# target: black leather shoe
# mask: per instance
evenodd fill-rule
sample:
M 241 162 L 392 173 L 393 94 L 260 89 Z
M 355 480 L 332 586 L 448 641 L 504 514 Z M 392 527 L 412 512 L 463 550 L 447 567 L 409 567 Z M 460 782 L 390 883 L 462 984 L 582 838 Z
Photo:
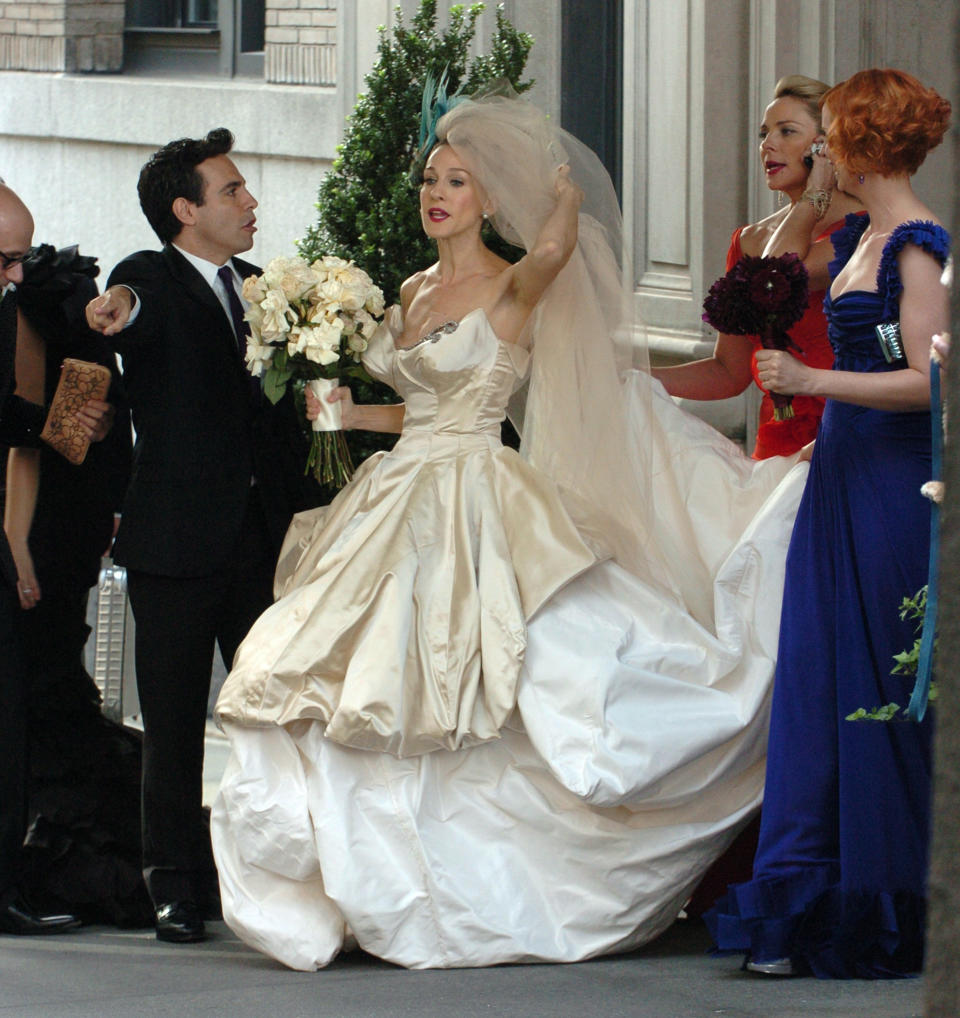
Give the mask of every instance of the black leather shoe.
M 193 901 L 171 902 L 160 906 L 156 909 L 156 936 L 158 940 L 176 943 L 200 942 L 206 939 L 206 933 L 201 913 Z
M 19 897 L 0 909 L 0 933 L 19 935 L 31 935 L 60 933 L 80 926 L 80 920 L 72 915 L 40 915 L 35 912 Z

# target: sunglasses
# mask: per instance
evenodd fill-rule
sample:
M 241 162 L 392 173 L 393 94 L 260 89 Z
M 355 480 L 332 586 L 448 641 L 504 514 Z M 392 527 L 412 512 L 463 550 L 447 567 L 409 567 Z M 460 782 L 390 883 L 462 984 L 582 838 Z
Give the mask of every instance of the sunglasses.
M 0 268 L 6 270 L 24 261 L 26 254 L 10 256 L 0 250 Z

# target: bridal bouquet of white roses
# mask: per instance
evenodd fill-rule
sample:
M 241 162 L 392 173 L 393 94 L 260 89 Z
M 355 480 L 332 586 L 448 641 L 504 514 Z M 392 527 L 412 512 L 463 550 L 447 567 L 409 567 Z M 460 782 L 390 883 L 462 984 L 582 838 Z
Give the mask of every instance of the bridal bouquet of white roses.
M 260 276 L 250 276 L 244 281 L 242 291 L 249 305 L 245 318 L 250 328 L 246 353 L 247 368 L 254 377 L 263 377 L 263 392 L 275 404 L 292 383 L 309 384 L 325 409 L 320 419 L 313 422 L 313 437 L 306 467 L 322 483 L 342 487 L 354 471 L 340 421 L 340 403 L 329 404 L 324 397 L 346 376 L 367 378 L 359 360 L 384 311 L 383 293 L 363 270 L 352 263 L 329 255 L 309 263 L 300 258 L 273 258 Z

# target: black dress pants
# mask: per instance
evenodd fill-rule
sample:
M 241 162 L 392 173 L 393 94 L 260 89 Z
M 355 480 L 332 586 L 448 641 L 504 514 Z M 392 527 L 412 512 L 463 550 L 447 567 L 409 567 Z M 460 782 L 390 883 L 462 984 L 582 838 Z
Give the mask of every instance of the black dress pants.
M 256 491 L 252 488 L 241 534 L 232 561 L 216 573 L 198 577 L 170 577 L 128 570 L 128 588 L 136 626 L 135 657 L 138 690 L 144 727 L 142 806 L 144 877 L 155 906 L 177 901 L 192 901 L 202 908 L 215 909 L 217 886 L 206 815 L 202 805 L 202 775 L 208 698 L 215 643 L 228 670 L 237 648 L 256 618 L 272 603 L 272 583 L 276 560 Z
M 27 729 L 27 677 L 23 658 L 19 618 L 21 610 L 16 591 L 0 578 L 0 907 L 7 905 L 16 894 L 26 817 Z

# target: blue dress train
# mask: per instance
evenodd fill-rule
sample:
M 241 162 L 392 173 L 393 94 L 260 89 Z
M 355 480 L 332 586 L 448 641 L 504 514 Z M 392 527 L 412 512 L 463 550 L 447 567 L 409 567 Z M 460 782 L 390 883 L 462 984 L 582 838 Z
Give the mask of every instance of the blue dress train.
M 885 978 L 918 972 L 922 966 L 925 886 L 929 838 L 932 721 L 929 713 L 922 724 L 846 721 L 846 716 L 860 707 L 907 703 L 913 677 L 891 674 L 894 655 L 913 645 L 915 624 L 899 620 L 899 604 L 926 583 L 931 509 L 919 489 L 930 477 L 930 415 L 926 412 L 887 412 L 828 399 L 789 549 L 773 703 L 761 832 L 752 881 L 736 886 L 705 916 L 719 950 L 747 950 L 756 962 L 790 957 L 795 967 L 824 978 Z M 837 370 L 871 372 L 901 369 L 905 361 L 886 364 L 874 326 L 899 319 L 900 280 L 896 258 L 906 244 L 918 245 L 944 264 L 950 240 L 943 228 L 928 222 L 909 222 L 894 230 L 883 252 L 875 291 L 851 291 L 823 301 Z M 834 236 L 836 258 L 829 267 L 832 279 L 848 261 L 869 220 L 859 215 Z

